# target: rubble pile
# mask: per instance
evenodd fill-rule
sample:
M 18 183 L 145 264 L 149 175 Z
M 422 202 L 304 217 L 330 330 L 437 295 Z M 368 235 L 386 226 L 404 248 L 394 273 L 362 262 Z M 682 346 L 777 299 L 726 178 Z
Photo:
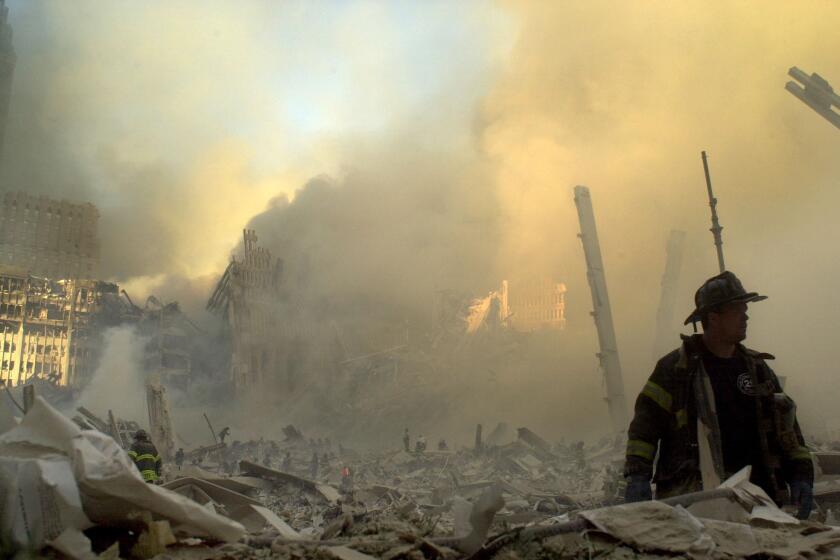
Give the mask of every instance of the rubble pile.
M 287 426 L 284 441 L 221 442 L 186 454 L 179 464 L 168 462 L 161 485 L 145 484 L 118 442 L 97 429 L 82 429 L 39 398 L 19 423 L 12 417 L 3 420 L 0 441 L 3 553 L 29 549 L 57 558 L 336 558 L 344 560 L 371 558 L 506 558 L 651 557 L 685 555 L 726 558 L 756 556 L 783 558 L 814 557 L 840 546 L 840 530 L 815 521 L 800 522 L 775 506 L 761 489 L 749 483 L 749 471 L 739 473 L 719 489 L 655 502 L 619 504 L 622 438 L 605 439 L 592 446 L 551 444 L 526 427 L 513 432 L 501 424 L 484 441 L 478 429 L 474 447 L 450 450 L 442 440 L 433 451 L 415 442 L 393 451 L 359 453 L 326 440 L 306 439 L 298 429 Z M 815 453 L 824 470 L 817 488 L 824 515 L 837 493 L 834 451 Z

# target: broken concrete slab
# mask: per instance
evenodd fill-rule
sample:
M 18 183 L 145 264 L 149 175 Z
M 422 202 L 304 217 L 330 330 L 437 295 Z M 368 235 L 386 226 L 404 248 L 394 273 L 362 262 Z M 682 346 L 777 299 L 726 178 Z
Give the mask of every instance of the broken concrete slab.
M 232 509 L 230 515 L 241 523 L 250 534 L 259 534 L 267 532 L 275 533 L 280 537 L 287 540 L 299 540 L 303 537 L 274 512 L 264 506 L 258 505 L 247 505 Z
M 277 482 L 282 483 L 293 484 L 310 490 L 319 494 L 331 504 L 336 504 L 341 497 L 341 495 L 338 490 L 328 485 L 308 479 L 252 463 L 244 460 L 240 462 L 240 470 L 245 473 Z
M 542 458 L 554 459 L 557 457 L 553 452 L 550 444 L 527 427 L 521 427 L 517 429 L 517 435 L 519 439 L 525 442 L 530 446 L 542 454 Z
M 680 554 L 709 554 L 715 547 L 715 543 L 706 532 L 701 522 L 681 507 L 672 507 L 657 501 L 649 501 L 621 505 L 581 512 L 580 515 L 599 530 L 641 551 L 661 551 Z

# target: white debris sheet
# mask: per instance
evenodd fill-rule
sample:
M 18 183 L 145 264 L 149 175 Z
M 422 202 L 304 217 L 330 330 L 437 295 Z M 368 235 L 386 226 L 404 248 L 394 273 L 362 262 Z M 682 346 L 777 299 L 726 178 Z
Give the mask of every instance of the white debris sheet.
M 160 487 L 145 483 L 125 451 L 109 436 L 96 431 L 82 430 L 38 396 L 33 407 L 18 425 L 0 435 L 0 529 L 19 545 L 38 549 L 58 539 L 55 546 L 72 557 L 87 558 L 91 555 L 89 541 L 79 532 L 95 524 L 110 526 L 135 527 L 142 526 L 141 512 L 148 511 L 155 520 L 168 520 L 175 532 L 183 535 L 207 537 L 230 542 L 238 540 L 246 532 L 239 523 L 209 511 L 190 499 Z M 67 551 L 67 543 L 74 543 Z

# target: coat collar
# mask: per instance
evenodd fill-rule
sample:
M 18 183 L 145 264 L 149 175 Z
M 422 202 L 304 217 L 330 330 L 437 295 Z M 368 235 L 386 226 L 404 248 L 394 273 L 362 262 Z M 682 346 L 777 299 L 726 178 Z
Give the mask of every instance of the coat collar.
M 679 357 L 676 366 L 677 369 L 682 369 L 687 370 L 692 363 L 700 359 L 700 355 L 702 347 L 702 334 L 681 335 L 682 344 L 679 350 Z M 750 349 L 739 343 L 736 351 L 740 354 L 752 360 L 771 360 L 776 358 L 771 354 Z

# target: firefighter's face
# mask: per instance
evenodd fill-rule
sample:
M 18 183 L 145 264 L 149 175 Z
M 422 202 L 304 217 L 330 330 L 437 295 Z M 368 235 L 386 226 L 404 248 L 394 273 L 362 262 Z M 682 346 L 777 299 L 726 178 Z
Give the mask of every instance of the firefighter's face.
M 709 313 L 709 324 L 721 340 L 732 343 L 737 343 L 743 341 L 746 337 L 748 317 L 747 312 L 748 304 L 741 302 L 725 304 L 721 309 Z

